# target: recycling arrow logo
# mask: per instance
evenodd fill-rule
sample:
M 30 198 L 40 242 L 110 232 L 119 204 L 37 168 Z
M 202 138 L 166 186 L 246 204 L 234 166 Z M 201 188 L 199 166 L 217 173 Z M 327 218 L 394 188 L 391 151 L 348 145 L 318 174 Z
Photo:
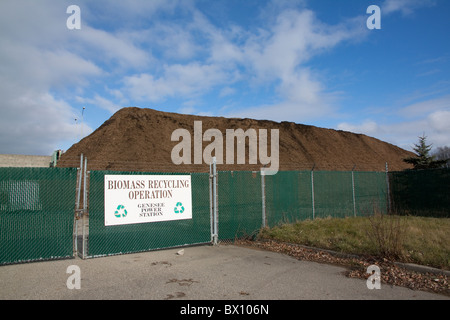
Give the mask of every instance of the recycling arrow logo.
M 117 209 L 114 214 L 117 218 L 126 217 L 127 215 L 127 211 L 123 205 L 118 205 Z
M 176 205 L 175 209 L 174 207 L 174 212 L 177 213 L 183 213 L 185 209 L 184 208 L 181 202 L 178 202 Z

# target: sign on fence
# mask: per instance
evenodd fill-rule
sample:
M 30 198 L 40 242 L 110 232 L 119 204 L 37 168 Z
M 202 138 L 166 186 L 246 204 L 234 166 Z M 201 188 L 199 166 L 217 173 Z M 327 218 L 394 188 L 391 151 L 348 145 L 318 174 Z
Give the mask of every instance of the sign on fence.
M 192 202 L 191 179 L 191 175 L 105 175 L 104 185 L 105 199 L 105 226 L 155 222 L 162 221 L 192 219 Z

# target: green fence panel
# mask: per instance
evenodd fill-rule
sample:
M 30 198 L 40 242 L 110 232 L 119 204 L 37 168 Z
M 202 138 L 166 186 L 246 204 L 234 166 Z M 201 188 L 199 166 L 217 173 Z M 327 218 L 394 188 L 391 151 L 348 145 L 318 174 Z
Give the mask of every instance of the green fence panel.
M 219 212 L 218 225 L 219 240 L 231 240 L 241 237 L 250 236 L 259 230 L 262 225 L 262 206 L 261 177 L 260 172 L 240 171 L 218 171 L 218 199 L 219 203 L 218 208 Z
M 111 226 L 105 226 L 104 219 L 104 176 L 116 174 L 137 175 L 167 175 L 171 174 L 186 175 L 186 173 L 152 173 L 105 171 L 91 171 L 90 178 L 89 231 L 89 237 L 88 256 L 98 256 L 145 251 L 192 244 L 211 242 L 210 225 L 209 175 L 209 173 L 191 173 L 192 202 L 193 208 L 192 219 L 123 225 Z
M 291 223 L 300 220 L 312 219 L 312 203 L 311 180 L 311 171 L 280 171 L 275 175 L 268 175 L 264 177 L 265 185 L 266 214 L 267 226 L 272 227 L 281 223 Z
M 355 171 L 354 174 L 355 198 L 355 212 L 357 216 L 363 216 L 372 215 L 375 213 L 388 213 L 388 206 L 386 172 L 361 172 Z
M 314 198 L 315 218 L 338 217 L 344 217 L 353 215 L 353 202 L 352 179 L 351 172 L 345 171 L 314 171 Z
M 263 207 L 262 184 L 264 181 L 266 222 L 269 227 L 279 224 L 314 218 L 358 216 L 370 215 L 376 212 L 388 213 L 389 203 L 393 213 L 441 217 L 450 217 L 450 169 L 392 172 L 387 175 L 383 172 L 283 171 L 262 178 L 260 172 L 238 171 L 218 171 L 218 222 L 219 240 L 227 240 L 252 235 L 261 228 Z M 0 264 L 73 257 L 73 223 L 77 172 L 77 168 L 0 168 Z M 155 173 L 100 171 L 91 171 L 89 182 L 89 238 L 87 256 L 99 256 L 143 251 L 194 244 L 211 242 L 210 197 L 209 173 L 191 173 L 193 214 L 192 219 L 113 226 L 104 226 L 104 176 L 116 174 L 141 175 L 190 175 L 186 173 Z M 388 184 L 390 189 L 390 197 L 388 200 Z
M 389 173 L 389 179 L 391 194 L 391 204 L 393 212 L 397 214 L 436 217 L 450 217 L 450 169 L 444 167 L 443 169 L 421 170 L 413 170 Z
M 73 230 L 77 168 L 0 168 L 0 264 L 73 257 Z

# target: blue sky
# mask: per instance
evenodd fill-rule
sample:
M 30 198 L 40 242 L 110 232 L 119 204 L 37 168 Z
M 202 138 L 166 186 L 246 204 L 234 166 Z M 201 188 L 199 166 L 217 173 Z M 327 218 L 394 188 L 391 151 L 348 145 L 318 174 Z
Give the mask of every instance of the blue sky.
M 88 135 L 122 107 L 135 106 L 188 114 L 263 119 L 293 122 L 366 134 L 410 150 L 424 132 L 434 147 L 450 146 L 450 0 L 265 0 L 134 0 L 126 1 L 104 0 L 89 1 L 19 0 L 1 0 L 0 5 L 0 116 L 0 153 L 49 155 L 56 149 L 66 150 L 83 136 Z M 371 4 L 381 7 L 381 29 L 369 30 L 365 24 L 370 15 L 365 12 Z M 68 5 L 77 5 L 81 10 L 81 29 L 69 30 L 65 24 L 70 15 L 66 12 Z

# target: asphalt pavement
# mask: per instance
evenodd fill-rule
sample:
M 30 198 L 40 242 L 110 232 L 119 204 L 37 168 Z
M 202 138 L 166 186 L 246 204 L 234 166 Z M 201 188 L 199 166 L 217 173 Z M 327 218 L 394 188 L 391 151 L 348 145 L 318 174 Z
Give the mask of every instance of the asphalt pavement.
M 79 299 L 92 300 L 222 300 L 385 300 L 450 300 L 448 296 L 382 284 L 380 289 L 369 289 L 365 280 L 349 278 L 343 274 L 346 269 L 338 266 L 298 260 L 283 254 L 231 245 L 223 245 L 215 246 L 198 246 L 95 258 L 85 260 L 78 258 L 0 266 L 0 299 L 31 300 L 75 300 Z

